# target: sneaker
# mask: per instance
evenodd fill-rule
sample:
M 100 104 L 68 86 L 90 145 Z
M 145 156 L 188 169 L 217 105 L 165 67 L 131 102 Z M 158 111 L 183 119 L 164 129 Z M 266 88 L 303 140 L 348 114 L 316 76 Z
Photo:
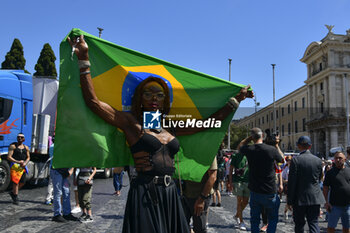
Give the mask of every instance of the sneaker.
M 52 221 L 59 222 L 67 222 L 67 220 L 60 215 L 57 215 L 53 217 L 52 220 Z
M 81 222 L 84 222 L 85 220 L 86 215 L 87 217 L 86 213 L 83 213 L 79 218 L 80 223 Z
M 267 225 L 264 225 L 260 230 L 260 232 L 266 232 L 268 227 L 268 223 Z
M 288 213 L 286 211 L 284 214 L 284 219 L 287 220 L 289 219 Z
M 81 212 L 81 208 L 77 206 L 76 206 L 72 209 L 71 213 L 75 214 Z
M 221 203 L 219 203 L 215 206 L 220 207 L 221 207 Z
M 246 226 L 244 222 L 241 222 L 239 226 L 239 229 L 245 231 L 247 230 Z
M 52 200 L 46 200 L 44 204 L 47 205 L 52 205 Z
M 10 197 L 11 196 L 13 203 L 13 204 L 18 205 L 19 203 L 18 195 L 13 194 L 13 192 L 9 192 Z
M 63 217 L 65 220 L 74 221 L 78 221 L 78 218 L 74 216 L 70 213 L 71 214 L 65 215 L 63 215 Z
M 216 203 L 213 203 L 209 206 L 214 207 L 216 206 Z
M 84 223 L 86 223 L 93 222 L 93 218 L 89 215 L 85 215 L 87 216 L 84 218 Z
M 239 218 L 235 216 L 233 217 L 235 221 L 235 225 L 239 226 L 240 224 L 241 223 Z
M 14 192 L 10 192 L 8 193 L 13 201 L 15 200 L 15 194 L 12 193 Z

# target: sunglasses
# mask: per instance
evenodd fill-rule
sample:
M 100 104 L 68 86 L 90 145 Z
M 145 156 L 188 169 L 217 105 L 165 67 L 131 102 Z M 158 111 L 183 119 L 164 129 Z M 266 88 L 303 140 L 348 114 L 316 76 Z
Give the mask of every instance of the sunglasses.
M 157 100 L 164 100 L 165 96 L 165 94 L 163 93 L 158 93 L 144 92 L 143 94 L 143 98 L 147 100 L 151 100 L 154 97 L 156 97 Z
M 24 139 L 24 136 L 17 136 L 17 138 L 22 139 Z

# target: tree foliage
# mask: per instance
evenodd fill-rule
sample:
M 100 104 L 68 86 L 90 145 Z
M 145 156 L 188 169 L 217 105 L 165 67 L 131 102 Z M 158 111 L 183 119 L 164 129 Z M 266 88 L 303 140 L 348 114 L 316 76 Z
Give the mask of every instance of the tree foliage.
M 235 123 L 231 123 L 230 126 L 230 136 L 231 134 L 230 143 L 230 148 L 235 150 L 239 144 L 243 139 L 247 137 L 247 132 L 248 132 L 247 128 L 243 127 L 238 127 Z M 226 145 L 227 143 L 228 139 L 227 133 L 226 133 L 224 141 Z
M 15 38 L 12 44 L 10 51 L 6 54 L 4 63 L 3 61 L 1 67 L 2 69 L 6 69 L 23 70 L 25 70 L 25 72 L 29 73 L 25 68 L 26 61 L 24 57 L 23 47 L 19 39 Z
M 43 47 L 43 49 L 42 49 L 36 65 L 35 66 L 36 73 L 35 71 L 34 76 L 46 76 L 57 77 L 57 73 L 55 63 L 56 58 L 54 53 L 49 43 L 46 43 Z

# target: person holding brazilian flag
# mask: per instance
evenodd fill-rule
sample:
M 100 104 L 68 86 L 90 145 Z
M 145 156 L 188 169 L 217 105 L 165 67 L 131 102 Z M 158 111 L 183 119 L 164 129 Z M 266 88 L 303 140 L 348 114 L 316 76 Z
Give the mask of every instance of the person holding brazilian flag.
M 234 84 L 133 51 L 92 36 L 77 29 L 73 30 L 61 44 L 61 70 L 56 135 L 57 147 L 55 148 L 53 166 L 57 167 L 74 166 L 117 166 L 134 164 L 138 173 L 137 177 L 132 181 L 128 195 L 122 232 L 164 232 L 168 233 L 189 232 L 181 201 L 172 178 L 175 172 L 174 161 L 175 155 L 178 162 L 177 173 L 181 173 L 183 179 L 200 180 L 204 173 L 208 168 L 222 139 L 236 109 L 241 101 L 248 97 L 254 97 L 250 87 Z M 174 123 L 170 118 L 175 116 L 194 119 L 192 127 L 185 127 L 181 124 Z M 157 119 L 159 124 L 163 122 L 163 127 L 150 127 L 145 122 L 148 113 L 153 115 L 149 123 Z M 77 145 L 71 142 L 82 136 L 81 132 L 85 132 L 85 143 Z M 210 128 L 213 124 L 204 127 L 206 120 L 220 122 L 218 129 Z M 86 152 L 82 161 L 76 158 L 80 155 L 72 156 L 64 155 Z M 79 109 L 73 114 L 68 113 L 74 108 Z M 168 122 L 169 127 L 164 127 L 164 122 Z

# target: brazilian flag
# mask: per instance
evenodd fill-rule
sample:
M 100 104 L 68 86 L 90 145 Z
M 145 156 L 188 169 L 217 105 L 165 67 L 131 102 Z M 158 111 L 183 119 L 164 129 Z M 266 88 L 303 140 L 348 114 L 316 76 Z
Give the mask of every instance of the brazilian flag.
M 205 119 L 225 105 L 229 98 L 236 95 L 243 86 L 167 62 L 153 57 L 112 43 L 84 32 L 79 29 L 74 29 L 67 35 L 71 37 L 83 35 L 89 47 L 89 54 L 91 65 L 91 74 L 94 87 L 98 98 L 120 111 L 130 111 L 131 101 L 135 88 L 141 81 L 150 76 L 159 77 L 166 81 L 171 93 L 171 110 L 169 114 L 185 118 Z M 53 164 L 54 168 L 71 167 L 89 167 L 94 166 L 100 168 L 122 166 L 133 164 L 131 153 L 123 132 L 119 129 L 108 124 L 90 110 L 85 104 L 80 87 L 79 70 L 76 56 L 72 54 L 72 49 L 66 38 L 60 43 L 60 77 L 58 97 L 56 132 Z M 227 119 L 223 121 L 220 129 L 210 129 L 188 136 L 178 136 L 181 147 L 175 158 L 176 168 L 180 170 L 182 180 L 200 181 L 212 162 L 228 128 L 229 123 L 233 116 L 233 112 Z

